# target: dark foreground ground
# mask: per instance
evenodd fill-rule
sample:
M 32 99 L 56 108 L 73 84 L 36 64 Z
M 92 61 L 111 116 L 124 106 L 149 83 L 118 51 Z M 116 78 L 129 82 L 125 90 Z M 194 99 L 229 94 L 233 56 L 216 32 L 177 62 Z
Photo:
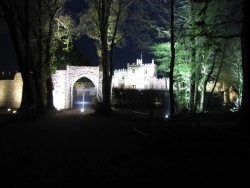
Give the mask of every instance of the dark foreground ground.
M 145 115 L 136 114 L 132 119 L 132 109 L 115 110 L 114 114 L 108 117 L 100 116 L 90 109 L 81 114 L 78 110 L 68 110 L 40 117 L 36 120 L 24 121 L 19 120 L 15 115 L 1 113 L 0 120 L 0 134 L 1 140 L 0 147 L 0 187 L 23 187 L 27 188 L 66 187 L 70 188 L 77 187 L 176 187 L 249 187 L 250 168 L 249 163 L 249 134 L 240 130 L 236 125 L 236 118 L 231 114 L 227 116 L 217 116 L 210 114 L 205 118 L 189 119 L 184 117 L 179 121 L 172 124 L 162 118 L 157 118 L 156 113 L 152 121 Z

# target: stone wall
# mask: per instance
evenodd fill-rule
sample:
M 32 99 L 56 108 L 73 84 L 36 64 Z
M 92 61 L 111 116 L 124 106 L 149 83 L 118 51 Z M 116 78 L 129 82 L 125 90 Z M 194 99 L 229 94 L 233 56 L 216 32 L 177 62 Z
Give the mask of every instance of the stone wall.
M 66 71 L 64 70 L 57 70 L 53 76 L 52 74 L 53 88 L 54 86 L 53 93 L 53 100 L 55 108 L 59 109 L 58 110 L 67 108 L 65 107 L 66 99 Z
M 97 90 L 97 99 L 101 98 L 102 94 L 101 84 L 100 79 L 102 79 L 102 73 L 101 71 L 99 75 L 99 67 L 81 66 L 67 66 L 66 70 L 59 70 L 55 72 L 56 73 L 52 75 L 52 79 L 54 87 L 53 94 L 54 101 L 54 105 L 58 110 L 61 109 L 69 109 L 73 107 L 73 87 L 76 81 L 81 78 L 85 77 L 92 81 L 94 85 Z
M 16 109 L 20 107 L 22 96 L 23 83 L 21 73 L 16 73 L 13 80 L 0 80 L 0 108 L 16 108 Z
M 93 83 L 97 91 L 97 97 L 96 95 L 98 101 L 102 101 L 102 73 L 99 69 L 99 67 L 87 67 L 67 66 L 67 70 L 58 70 L 52 77 L 54 88 L 53 92 L 54 104 L 57 109 L 66 109 L 72 107 L 73 91 L 73 85 L 78 79 L 82 77 L 86 77 L 90 79 Z M 14 108 L 16 109 L 20 107 L 22 96 L 23 83 L 21 73 L 15 73 L 14 77 L 6 79 L 0 79 L 0 108 Z M 166 80 L 162 79 L 152 78 L 148 84 L 149 84 L 150 89 L 161 90 L 165 90 L 165 85 Z M 215 92 L 222 92 L 219 82 L 215 89 Z M 207 92 L 210 92 L 212 83 L 208 83 Z M 234 97 L 234 101 L 238 98 Z

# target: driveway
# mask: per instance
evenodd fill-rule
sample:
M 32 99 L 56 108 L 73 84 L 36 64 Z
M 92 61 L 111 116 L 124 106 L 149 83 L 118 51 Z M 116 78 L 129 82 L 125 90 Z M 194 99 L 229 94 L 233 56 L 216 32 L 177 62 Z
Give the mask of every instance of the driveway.
M 130 187 L 134 186 L 147 187 L 212 187 L 245 184 L 249 174 L 249 155 L 247 151 L 249 144 L 246 138 L 232 133 L 231 129 L 212 128 L 205 126 L 197 129 L 189 128 L 182 129 L 173 127 L 165 128 L 157 122 L 151 122 L 147 119 L 135 122 L 131 117 L 131 110 L 115 110 L 114 114 L 108 117 L 101 116 L 88 109 L 82 113 L 78 110 L 67 110 L 40 117 L 36 120 L 26 121 L 18 121 L 12 118 L 1 119 L 0 131 L 1 141 L 1 183 L 2 187 L 75 187 Z M 137 125 L 146 125 L 150 123 L 151 131 L 136 128 Z

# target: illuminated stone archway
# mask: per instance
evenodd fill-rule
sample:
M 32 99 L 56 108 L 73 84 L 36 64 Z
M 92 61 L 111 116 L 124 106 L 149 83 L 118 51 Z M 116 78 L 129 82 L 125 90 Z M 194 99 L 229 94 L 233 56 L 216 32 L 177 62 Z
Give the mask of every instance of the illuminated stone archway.
M 94 84 L 97 90 L 97 100 L 100 101 L 102 100 L 102 75 L 99 70 L 99 67 L 81 66 L 67 66 L 66 70 L 57 70 L 53 76 L 52 74 L 52 79 L 54 87 L 53 91 L 54 105 L 57 109 L 67 109 L 72 108 L 73 102 L 73 86 L 76 81 L 81 77 L 85 77 L 91 80 Z

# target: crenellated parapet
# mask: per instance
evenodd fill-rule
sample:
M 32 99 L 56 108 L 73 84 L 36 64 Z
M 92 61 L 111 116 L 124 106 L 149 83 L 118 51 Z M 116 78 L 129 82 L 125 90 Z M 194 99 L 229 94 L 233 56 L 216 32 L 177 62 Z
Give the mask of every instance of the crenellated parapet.
M 158 79 L 157 76 L 157 66 L 154 62 L 153 58 L 151 63 L 149 63 L 143 64 L 143 63 L 142 59 L 138 59 L 137 58 L 136 63 L 129 64 L 128 62 L 127 67 L 127 69 L 122 69 L 116 70 L 114 71 L 114 75 L 112 81 L 112 86 L 113 88 L 117 88 L 132 89 L 130 88 L 137 89 L 162 89 L 162 90 L 166 89 L 166 80 L 164 79 Z
M 126 73 L 127 71 L 127 69 L 126 69 L 122 68 L 124 69 L 117 69 L 116 68 L 115 73 Z

